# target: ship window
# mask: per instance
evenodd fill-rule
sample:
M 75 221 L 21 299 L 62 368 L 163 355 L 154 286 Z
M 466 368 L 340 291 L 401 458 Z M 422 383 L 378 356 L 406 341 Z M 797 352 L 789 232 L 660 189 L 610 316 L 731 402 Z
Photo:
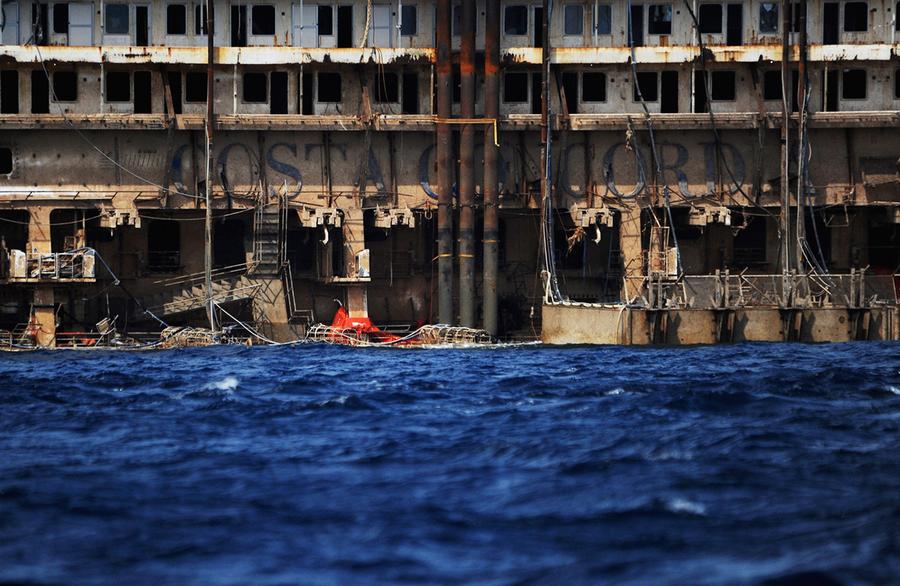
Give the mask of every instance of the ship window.
M 672 32 L 672 8 L 671 4 L 661 4 L 659 5 L 649 5 L 648 10 L 649 21 L 648 24 L 648 34 L 655 35 L 670 35 Z
M 633 95 L 634 102 L 640 102 L 642 97 L 645 102 L 655 102 L 658 98 L 658 88 L 657 79 L 658 77 L 656 72 L 638 72 L 636 78 L 637 82 L 634 86 Z M 640 89 L 640 95 L 638 92 Z
M 526 6 L 523 5 L 505 6 L 504 19 L 504 31 L 506 35 L 515 35 L 517 36 L 526 35 L 528 31 L 528 11 Z
M 760 5 L 759 14 L 759 29 L 761 33 L 777 33 L 779 26 L 779 6 L 775 3 L 769 2 L 765 2 Z
M 570 4 L 564 6 L 564 35 L 574 35 L 578 36 L 583 34 L 583 26 L 584 22 L 583 11 L 583 6 L 576 4 Z
M 699 27 L 699 32 L 705 34 L 720 34 L 722 31 L 723 12 L 721 4 L 704 4 L 699 7 L 698 15 Z
M 900 13 L 900 2 L 897 2 L 897 3 L 895 7 L 894 17 L 895 23 L 895 31 L 900 31 L 900 17 L 896 16 Z
M 721 101 L 731 101 L 736 99 L 736 73 L 733 71 L 713 71 L 711 79 L 711 96 L 712 100 Z
M 185 102 L 198 103 L 207 101 L 207 72 L 189 72 L 185 74 Z
M 844 5 L 844 32 L 866 32 L 868 23 L 868 6 L 866 2 L 846 2 Z
M 129 72 L 106 72 L 105 97 L 107 102 L 129 102 L 131 99 L 130 76 Z
M 384 73 L 375 77 L 375 103 L 395 103 L 399 102 L 399 83 L 397 73 Z
M 129 6 L 126 4 L 105 4 L 105 32 L 108 34 L 129 34 Z
M 333 30 L 334 26 L 333 19 L 334 12 L 332 6 L 328 5 L 319 5 L 317 11 L 317 18 L 318 34 L 321 36 L 330 36 L 334 34 Z
M 187 30 L 186 23 L 186 6 L 183 4 L 169 4 L 167 7 L 167 35 L 185 35 Z
M 75 72 L 53 72 L 53 93 L 57 102 L 73 102 L 77 101 L 77 76 Z
M 504 96 L 503 101 L 507 103 L 527 103 L 528 99 L 528 74 L 523 72 L 510 72 L 504 74 L 503 92 Z
M 267 102 L 267 75 L 264 73 L 245 73 L 243 76 L 243 102 L 248 103 L 263 103 Z
M 582 78 L 582 102 L 606 102 L 606 77 L 605 73 L 595 72 L 584 72 Z
M 791 32 L 799 33 L 801 29 L 801 22 L 802 8 L 800 2 L 791 2 Z
M 7 114 L 19 114 L 19 71 L 11 70 L 0 71 L 0 113 Z
M 322 103 L 340 103 L 342 100 L 342 79 L 340 74 L 333 72 L 319 72 L 317 78 L 318 78 L 317 91 L 317 102 Z
M 57 3 L 53 5 L 52 17 L 53 15 L 53 32 L 57 34 L 67 34 L 69 27 L 69 8 L 68 3 Z
M 858 100 L 866 98 L 866 74 L 865 70 L 859 69 L 849 69 L 843 71 L 842 78 L 842 98 L 849 100 Z
M 596 5 L 595 25 L 595 33 L 599 35 L 606 35 L 611 34 L 611 6 L 606 4 Z
M 451 32 L 452 36 L 456 37 L 460 36 L 461 10 L 461 6 L 457 4 L 452 6 L 451 13 Z
M 895 99 L 900 99 L 900 69 L 897 69 L 895 72 L 894 96 Z
M 271 5 L 257 5 L 252 7 L 251 18 L 252 25 L 251 28 L 251 34 L 256 35 L 275 35 L 275 7 Z
M 781 77 L 781 72 L 776 70 L 772 70 L 764 72 L 763 81 L 763 96 L 764 100 L 783 100 Z
M 7 175 L 11 174 L 13 169 L 13 158 L 11 149 L 7 147 L 0 147 L 0 174 Z
M 206 36 L 206 22 L 207 18 L 206 7 L 204 4 L 196 4 L 194 11 L 194 29 L 195 35 L 202 36 Z
M 417 33 L 417 7 L 414 5 L 401 5 L 401 19 L 400 36 L 415 36 Z

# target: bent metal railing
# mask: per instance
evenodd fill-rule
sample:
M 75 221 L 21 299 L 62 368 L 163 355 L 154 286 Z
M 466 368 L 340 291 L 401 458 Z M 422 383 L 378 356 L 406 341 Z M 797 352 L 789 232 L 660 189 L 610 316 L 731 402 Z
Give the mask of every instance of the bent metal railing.
M 881 275 L 868 274 L 864 271 L 853 271 L 849 274 L 809 275 L 753 275 L 724 272 L 712 275 L 686 275 L 679 279 L 667 279 L 661 276 L 643 277 L 624 277 L 627 291 L 640 291 L 639 297 L 627 301 L 653 308 L 721 309 L 739 307 L 797 307 L 801 308 L 840 307 L 858 308 L 898 304 L 898 287 L 900 276 L 895 274 Z

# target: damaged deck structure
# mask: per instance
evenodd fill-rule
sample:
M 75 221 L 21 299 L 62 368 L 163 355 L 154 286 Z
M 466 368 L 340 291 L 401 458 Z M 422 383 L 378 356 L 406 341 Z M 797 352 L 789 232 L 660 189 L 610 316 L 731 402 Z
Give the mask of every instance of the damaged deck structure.
M 688 343 L 764 339 L 831 340 L 900 338 L 896 274 L 900 265 L 900 27 L 897 2 L 613 1 L 312 2 L 279 0 L 204 2 L 44 2 L 3 0 L 0 43 L 0 253 L 0 327 L 22 343 L 50 346 L 105 319 L 128 331 L 160 330 L 156 316 L 172 326 L 205 324 L 208 297 L 273 340 L 296 340 L 315 322 L 329 322 L 339 303 L 352 315 L 403 331 L 434 323 L 482 328 L 499 337 L 536 336 L 557 343 Z M 212 283 L 205 284 L 206 124 L 211 110 L 215 137 L 211 155 Z M 88 251 L 98 264 L 61 274 L 39 268 Z

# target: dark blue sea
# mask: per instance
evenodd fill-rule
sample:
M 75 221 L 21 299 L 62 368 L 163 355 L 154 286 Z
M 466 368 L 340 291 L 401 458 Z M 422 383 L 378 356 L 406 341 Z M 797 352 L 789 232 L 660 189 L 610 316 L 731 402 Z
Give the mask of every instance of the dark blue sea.
M 836 345 L 747 345 L 667 349 L 525 347 L 452 350 L 356 349 L 313 345 L 259 348 L 234 347 L 142 352 L 46 352 L 5 355 L 0 360 L 0 583 L 120 584 L 884 584 L 900 582 L 900 344 L 861 343 Z

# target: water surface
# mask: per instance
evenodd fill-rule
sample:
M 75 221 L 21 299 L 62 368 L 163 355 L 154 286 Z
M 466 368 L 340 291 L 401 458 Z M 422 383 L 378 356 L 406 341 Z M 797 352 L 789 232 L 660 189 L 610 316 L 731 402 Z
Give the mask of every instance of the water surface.
M 442 350 L 351 349 L 338 347 L 222 348 L 133 353 L 56 351 L 2 356 L 0 360 L 0 581 L 19 583 L 273 584 L 444 583 L 824 584 L 890 583 L 900 572 L 900 345 L 871 343 L 834 345 L 749 345 L 664 349 L 519 347 L 514 349 Z

